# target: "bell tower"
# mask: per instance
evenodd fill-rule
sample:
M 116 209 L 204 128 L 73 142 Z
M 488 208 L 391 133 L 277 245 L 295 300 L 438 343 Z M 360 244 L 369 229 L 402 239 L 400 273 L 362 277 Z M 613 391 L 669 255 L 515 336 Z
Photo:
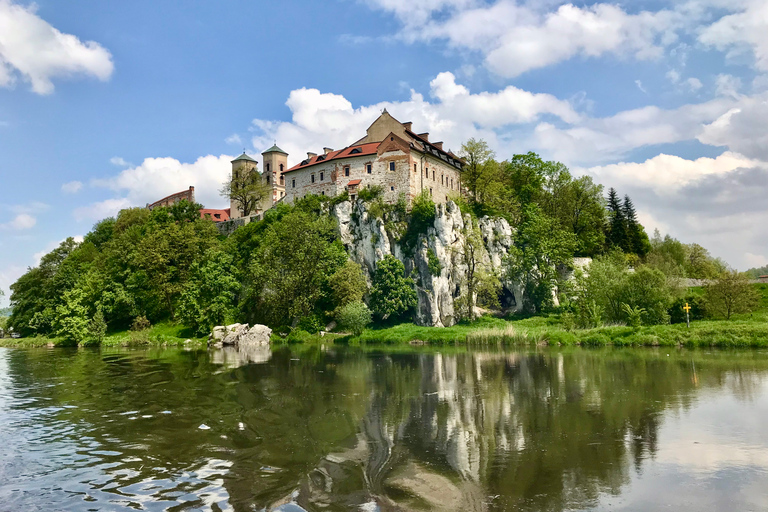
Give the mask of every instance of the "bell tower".
M 276 144 L 262 153 L 264 166 L 263 179 L 271 188 L 273 194 L 263 204 L 265 210 L 271 207 L 279 201 L 285 196 L 285 180 L 283 173 L 288 170 L 287 161 L 287 153 L 281 149 Z
M 244 153 L 231 162 L 232 166 L 232 179 L 237 180 L 242 178 L 255 172 L 258 173 L 258 162 L 249 156 L 244 151 Z M 230 199 L 230 218 L 234 219 L 242 217 L 242 213 L 240 210 L 240 206 L 239 202 L 233 199 Z

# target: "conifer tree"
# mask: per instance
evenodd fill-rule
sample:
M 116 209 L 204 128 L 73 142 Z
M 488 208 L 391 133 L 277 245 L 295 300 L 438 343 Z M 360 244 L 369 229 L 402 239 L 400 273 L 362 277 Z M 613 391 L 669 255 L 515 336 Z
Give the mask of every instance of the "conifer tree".
M 637 220 L 636 211 L 632 202 L 628 195 L 625 195 L 622 209 L 625 221 L 626 229 L 626 247 L 622 247 L 625 253 L 632 253 L 643 256 L 649 252 L 650 248 L 650 242 L 646 233 L 643 227 Z
M 615 189 L 611 188 L 608 195 L 608 230 L 606 238 L 609 247 L 615 247 L 624 250 L 627 245 L 627 238 L 626 221 L 621 202 Z

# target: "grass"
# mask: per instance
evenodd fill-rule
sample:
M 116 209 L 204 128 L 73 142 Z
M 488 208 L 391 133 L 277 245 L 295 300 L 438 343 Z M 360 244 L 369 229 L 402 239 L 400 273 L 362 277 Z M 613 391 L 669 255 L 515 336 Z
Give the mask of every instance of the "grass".
M 165 322 L 154 325 L 147 330 L 139 331 L 121 331 L 110 333 L 102 341 L 101 346 L 106 347 L 131 346 L 204 346 L 207 342 L 207 337 L 195 337 L 191 330 L 179 324 Z M 65 347 L 78 346 L 78 343 L 62 338 L 51 337 L 53 338 L 39 336 L 19 339 L 6 338 L 0 339 L 0 347 L 16 347 L 23 348 L 46 347 Z M 88 342 L 80 344 L 84 346 L 94 345 Z

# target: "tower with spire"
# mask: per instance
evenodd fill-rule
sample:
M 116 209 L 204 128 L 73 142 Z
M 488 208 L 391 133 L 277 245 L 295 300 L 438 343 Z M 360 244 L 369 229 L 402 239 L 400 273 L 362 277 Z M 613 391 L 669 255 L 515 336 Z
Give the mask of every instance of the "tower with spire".
M 262 153 L 264 166 L 263 179 L 271 188 L 272 194 L 268 201 L 265 201 L 263 210 L 268 209 L 285 197 L 285 179 L 282 173 L 288 169 L 287 160 L 288 154 L 275 144 Z

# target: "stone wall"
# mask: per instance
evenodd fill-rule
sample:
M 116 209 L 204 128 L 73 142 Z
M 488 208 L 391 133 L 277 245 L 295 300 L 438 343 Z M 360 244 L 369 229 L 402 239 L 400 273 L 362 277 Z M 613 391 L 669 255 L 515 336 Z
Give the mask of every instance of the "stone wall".
M 351 258 L 363 267 L 370 281 L 374 274 L 377 262 L 390 253 L 403 262 L 407 273 L 416 276 L 418 303 L 415 321 L 420 325 L 443 326 L 453 326 L 458 320 L 454 305 L 456 299 L 467 293 L 465 279 L 467 269 L 460 255 L 465 238 L 466 229 L 476 222 L 482 234 L 484 245 L 481 256 L 480 267 L 487 271 L 496 270 L 500 276 L 503 263 L 513 242 L 515 231 L 504 219 L 485 217 L 474 222 L 469 215 L 462 215 L 458 206 L 451 201 L 437 205 L 434 224 L 418 239 L 415 250 L 410 254 L 401 247 L 395 234 L 390 233 L 384 221 L 369 215 L 366 205 L 361 200 L 354 203 L 344 202 L 335 206 L 332 213 L 338 220 L 341 239 Z M 511 311 L 520 311 L 523 301 L 523 290 L 521 284 L 507 280 L 502 280 L 503 305 Z M 440 276 L 430 274 L 428 253 L 432 251 L 441 263 Z

